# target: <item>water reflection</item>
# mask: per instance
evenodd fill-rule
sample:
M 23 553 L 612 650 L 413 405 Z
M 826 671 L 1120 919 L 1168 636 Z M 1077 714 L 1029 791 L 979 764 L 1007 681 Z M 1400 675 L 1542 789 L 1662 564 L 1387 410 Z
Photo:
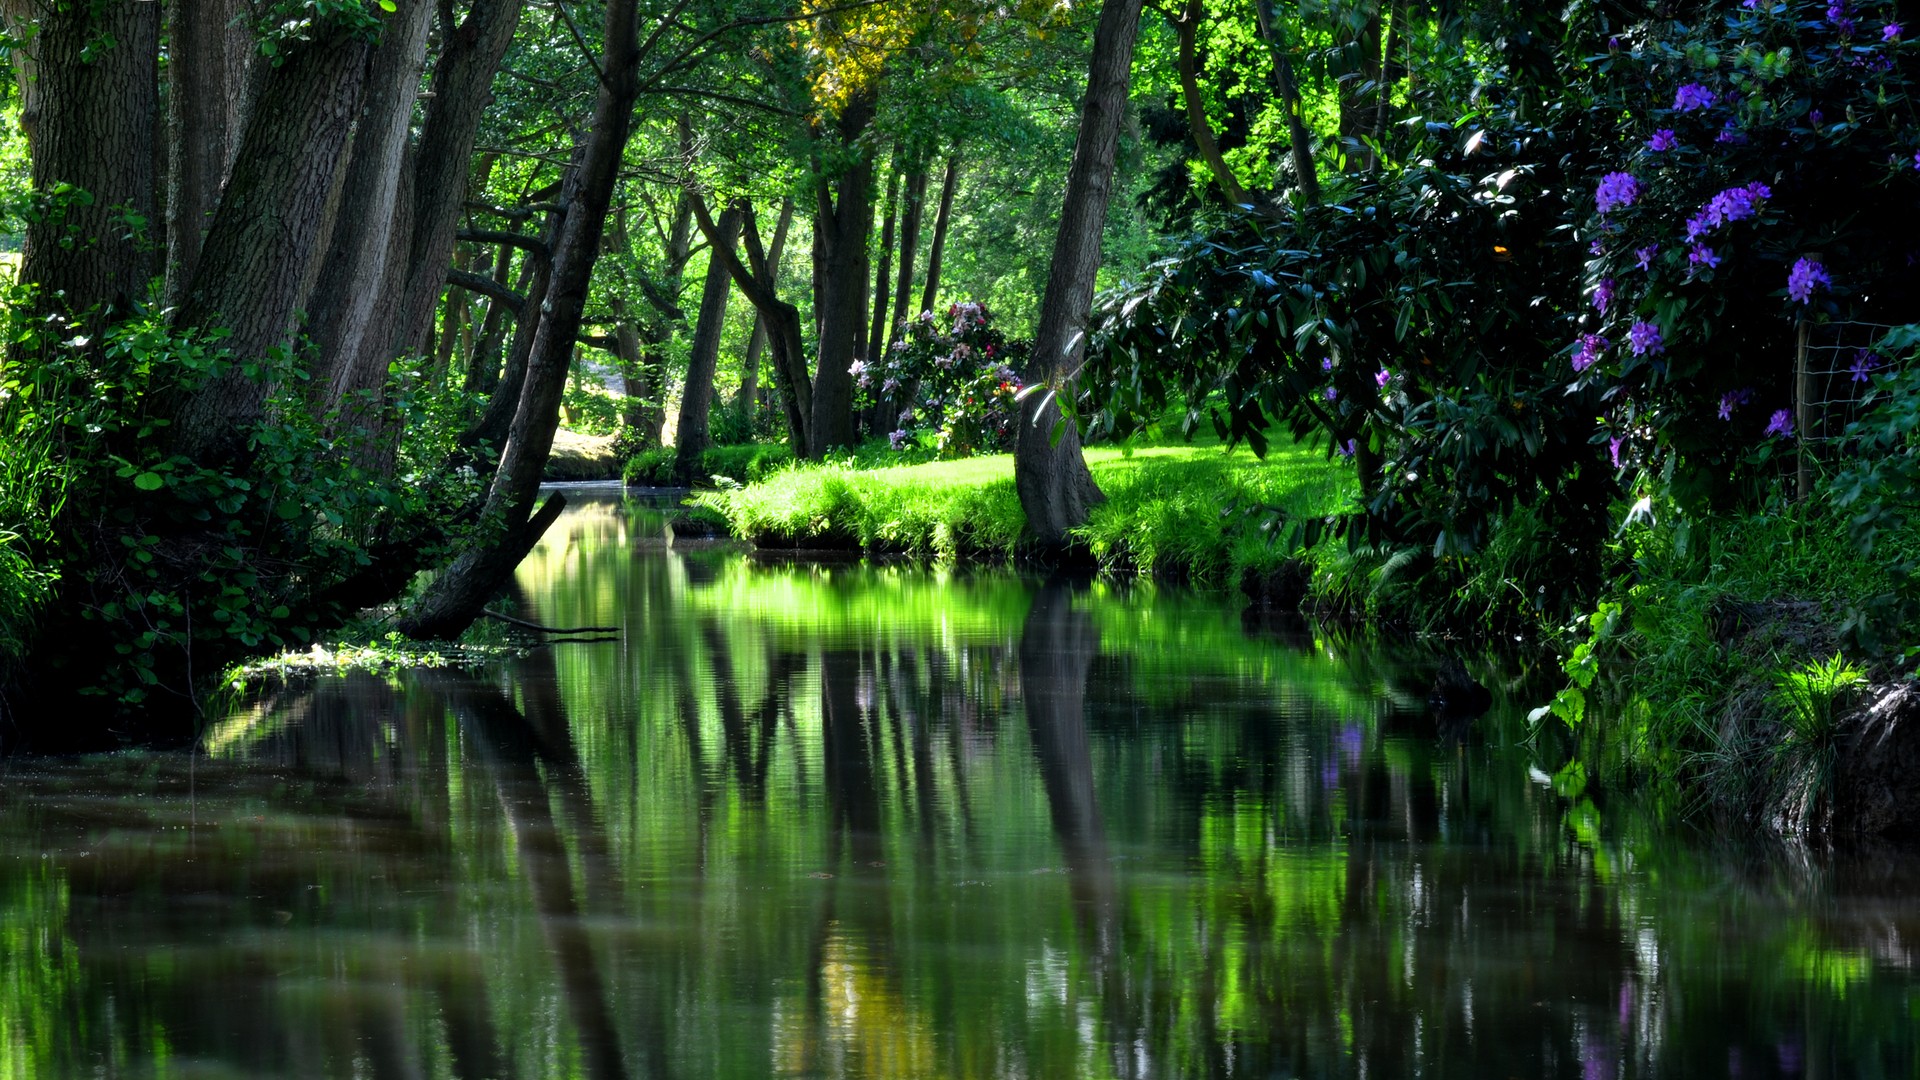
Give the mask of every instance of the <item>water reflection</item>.
M 757 561 L 725 549 L 665 546 L 656 516 L 604 499 L 573 513 L 523 570 L 521 608 L 547 624 L 623 626 L 619 640 L 548 648 L 502 671 L 330 679 L 270 693 L 209 730 L 206 753 L 13 762 L 0 790 L 0 1075 L 931 1077 L 1909 1075 L 1915 1073 L 1915 861 L 1895 852 L 1842 858 L 1691 842 L 1596 797 L 1527 730 L 1498 671 L 1477 668 L 1495 707 L 1467 724 L 1427 708 L 1440 660 L 1330 638 L 1170 590 L 855 565 Z

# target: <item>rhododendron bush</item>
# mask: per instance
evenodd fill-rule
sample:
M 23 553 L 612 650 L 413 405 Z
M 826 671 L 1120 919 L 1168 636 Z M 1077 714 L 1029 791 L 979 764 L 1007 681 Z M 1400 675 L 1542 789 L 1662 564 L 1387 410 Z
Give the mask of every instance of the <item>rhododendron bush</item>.
M 1590 552 L 1626 496 L 1667 491 L 1691 507 L 1755 500 L 1779 471 L 1778 453 L 1796 437 L 1790 392 L 1801 325 L 1836 320 L 1920 322 L 1920 123 L 1910 94 L 1920 59 L 1889 3 L 1746 2 L 1696 5 L 1693 21 L 1612 22 L 1599 4 L 1569 7 L 1554 80 L 1523 106 L 1497 65 L 1473 69 L 1481 91 L 1468 106 L 1409 88 L 1408 113 L 1371 171 L 1334 176 L 1321 206 L 1284 199 L 1215 211 L 1214 224 L 1140 281 L 1104 298 L 1085 384 L 1095 425 L 1124 434 L 1177 398 L 1220 401 L 1214 420 L 1226 434 L 1259 447 L 1276 424 L 1356 458 L 1370 500 L 1364 536 L 1425 543 L 1438 555 L 1471 553 L 1516 501 L 1535 507 L 1573 555 Z M 1868 379 L 1879 358 L 1866 358 L 1856 377 Z
M 897 340 L 879 364 L 854 363 L 851 370 L 856 382 L 857 405 L 876 419 L 876 430 L 886 434 L 895 449 L 931 448 L 944 458 L 1011 450 L 1018 414 L 1015 396 L 1023 385 L 1019 374 L 1029 350 L 1026 341 L 1009 341 L 995 325 L 993 315 L 982 303 L 964 302 L 951 305 L 942 316 L 929 311 L 902 323 Z

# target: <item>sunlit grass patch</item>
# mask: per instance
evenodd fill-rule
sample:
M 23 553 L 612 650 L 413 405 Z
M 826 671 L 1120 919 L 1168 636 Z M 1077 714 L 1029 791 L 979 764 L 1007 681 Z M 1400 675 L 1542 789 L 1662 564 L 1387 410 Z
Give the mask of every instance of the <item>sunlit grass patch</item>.
M 1299 553 L 1285 538 L 1287 523 L 1348 512 L 1357 492 L 1350 469 L 1306 446 L 1277 446 L 1263 461 L 1244 449 L 1228 452 L 1217 446 L 1148 447 L 1129 454 L 1111 447 L 1087 450 L 1088 467 L 1109 499 L 1078 534 L 1104 566 L 1219 581 L 1249 569 L 1267 571 Z M 735 534 L 765 546 L 834 547 L 935 556 L 1008 558 L 1018 553 L 1026 523 L 1014 488 L 1012 456 L 995 455 L 952 461 L 867 469 L 839 463 L 795 466 L 745 488 L 702 494 L 695 501 L 724 515 Z

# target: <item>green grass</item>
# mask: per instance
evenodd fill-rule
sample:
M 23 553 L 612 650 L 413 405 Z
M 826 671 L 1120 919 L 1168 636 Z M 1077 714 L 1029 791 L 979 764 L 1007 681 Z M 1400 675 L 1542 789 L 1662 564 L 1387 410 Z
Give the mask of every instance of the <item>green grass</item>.
M 791 449 L 785 443 L 747 443 L 712 447 L 701 454 L 698 481 L 719 483 L 722 478 L 735 484 L 757 482 L 791 464 L 793 460 Z M 629 485 L 652 486 L 679 486 L 686 478 L 676 478 L 673 473 L 676 456 L 674 447 L 661 447 L 640 452 L 626 461 L 622 478 Z
M 1077 534 L 1103 566 L 1199 580 L 1224 581 L 1246 570 L 1273 570 L 1298 552 L 1288 541 L 1286 523 L 1344 512 L 1355 498 L 1351 471 L 1304 446 L 1276 447 L 1263 462 L 1244 449 L 1228 452 L 1217 446 L 1144 447 L 1129 455 L 1111 447 L 1087 450 L 1088 465 L 1108 499 Z M 860 548 L 869 551 L 953 558 L 1005 559 L 1019 554 L 1026 522 L 1014 488 L 1012 457 L 997 455 L 952 461 L 867 469 L 836 463 L 795 466 L 744 488 L 703 494 L 694 501 L 724 515 L 734 533 L 764 546 Z

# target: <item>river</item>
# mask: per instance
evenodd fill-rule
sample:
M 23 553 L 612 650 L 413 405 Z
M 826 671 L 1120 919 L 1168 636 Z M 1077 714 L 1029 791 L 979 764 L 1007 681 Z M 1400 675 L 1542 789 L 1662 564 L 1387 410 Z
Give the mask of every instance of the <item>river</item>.
M 0 1077 L 1735 1077 L 1920 1076 L 1920 860 L 1895 850 L 1823 855 L 1792 846 L 1720 840 L 1621 798 L 1600 798 L 1525 719 L 1541 692 L 1519 662 L 1467 659 L 1494 697 L 1485 716 L 1436 718 L 1426 700 L 1440 656 L 1243 610 L 1237 599 L 1153 586 L 757 555 L 726 545 L 665 542 L 658 512 L 608 493 L 585 493 L 519 571 L 518 610 L 548 625 L 619 627 L 600 641 L 557 644 L 482 673 L 431 670 L 310 679 L 256 696 L 211 719 L 198 752 L 9 760 L 0 790 Z

